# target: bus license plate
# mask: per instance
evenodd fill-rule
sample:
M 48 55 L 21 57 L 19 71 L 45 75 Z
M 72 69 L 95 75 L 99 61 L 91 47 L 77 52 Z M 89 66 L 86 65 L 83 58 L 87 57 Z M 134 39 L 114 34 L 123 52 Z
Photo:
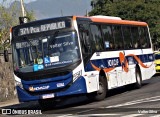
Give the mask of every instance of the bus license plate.
M 44 94 L 46 95 L 42 95 L 42 99 L 44 99 L 53 98 L 54 96 L 54 94 Z

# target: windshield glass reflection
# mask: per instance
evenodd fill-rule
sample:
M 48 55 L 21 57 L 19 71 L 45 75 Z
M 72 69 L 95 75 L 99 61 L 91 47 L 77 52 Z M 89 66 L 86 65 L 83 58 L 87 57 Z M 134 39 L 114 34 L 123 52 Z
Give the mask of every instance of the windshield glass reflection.
M 48 69 L 52 69 L 56 67 L 63 67 L 73 63 L 74 62 L 78 61 L 80 58 L 79 48 L 78 43 L 77 36 L 75 32 L 68 32 L 66 33 L 55 33 L 54 35 L 50 35 L 42 37 L 35 38 L 31 39 L 25 38 L 20 41 L 15 42 L 13 45 L 13 49 L 14 65 L 14 70 L 20 72 L 31 72 L 43 70 Z

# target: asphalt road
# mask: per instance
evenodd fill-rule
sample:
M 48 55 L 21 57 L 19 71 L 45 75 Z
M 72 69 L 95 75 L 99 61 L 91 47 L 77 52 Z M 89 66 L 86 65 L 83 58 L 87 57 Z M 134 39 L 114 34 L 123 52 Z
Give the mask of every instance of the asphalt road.
M 14 112 L 14 114 L 20 110 L 20 111 L 29 110 L 40 110 L 42 114 L 40 115 L 20 115 L 23 116 L 35 116 L 39 117 L 53 116 L 53 114 L 58 117 L 77 116 L 83 116 L 81 117 L 91 116 L 95 117 L 100 116 L 107 116 L 111 117 L 113 116 L 120 117 L 118 116 L 125 117 L 160 117 L 160 76 L 155 76 L 149 80 L 143 82 L 143 85 L 141 89 L 127 89 L 124 87 L 119 88 L 115 89 L 109 91 L 105 100 L 97 102 L 94 102 L 87 99 L 86 96 L 81 96 L 75 97 L 68 99 L 63 102 L 59 103 L 56 107 L 52 107 L 46 110 L 44 110 L 39 106 L 38 102 L 30 102 L 13 105 L 4 107 L 1 108 L 3 109 L 12 109 L 12 112 Z M 0 116 L 7 116 L 5 115 L 4 115 L 0 114 Z

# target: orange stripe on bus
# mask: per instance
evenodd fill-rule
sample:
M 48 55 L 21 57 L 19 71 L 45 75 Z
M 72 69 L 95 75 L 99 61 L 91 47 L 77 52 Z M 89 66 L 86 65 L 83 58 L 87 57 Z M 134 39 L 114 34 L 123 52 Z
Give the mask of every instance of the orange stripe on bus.
M 124 71 L 127 72 L 128 72 L 129 64 L 128 66 L 128 62 L 129 61 L 125 60 L 125 56 L 121 51 L 119 54 L 120 62 Z M 133 56 L 136 60 L 143 68 L 147 68 L 151 67 L 153 63 L 149 66 L 144 65 L 142 61 L 135 55 L 134 54 L 130 54 L 126 56 Z M 92 67 L 96 70 L 99 71 L 102 69 L 100 68 L 98 67 L 93 64 L 91 63 L 93 62 L 90 62 Z M 115 69 L 115 67 L 113 68 L 105 68 L 103 69 L 105 72 L 109 72 L 113 70 L 114 69 Z M 124 66 L 121 64 L 124 63 Z
M 74 15 L 72 19 L 75 20 L 76 20 L 77 17 L 75 16 Z
M 12 26 L 10 29 L 10 34 L 12 31 Z
M 101 69 L 93 64 L 91 63 L 92 66 L 95 70 L 100 71 Z
M 103 69 L 105 72 L 109 72 L 113 70 L 114 69 L 116 68 L 105 68 Z
M 81 16 L 77 16 L 75 17 L 82 18 L 86 18 L 90 19 L 94 22 L 104 23 L 115 24 L 119 24 L 132 25 L 143 26 L 147 26 L 149 25 L 145 22 L 136 21 L 124 20 L 119 20 L 113 19 L 101 18 L 89 17 Z
M 121 52 L 120 51 L 119 56 L 120 62 L 124 71 L 127 72 L 128 72 L 128 67 L 129 69 L 128 63 L 126 59 L 124 54 Z
M 95 70 L 100 71 L 101 69 L 93 64 L 91 63 L 92 66 Z M 104 68 L 103 70 L 106 72 L 108 72 L 116 68 Z
M 143 68 L 147 68 L 151 67 L 153 63 L 149 66 L 144 65 L 142 61 L 135 55 L 134 54 L 130 54 L 126 56 L 133 56 L 136 60 Z
M 97 18 L 89 18 L 94 22 L 98 22 L 102 23 L 100 22 L 105 23 L 115 24 L 119 24 L 132 25 L 145 26 L 147 26 L 147 23 L 143 22 L 134 21 L 124 20 L 115 20 L 111 19 Z

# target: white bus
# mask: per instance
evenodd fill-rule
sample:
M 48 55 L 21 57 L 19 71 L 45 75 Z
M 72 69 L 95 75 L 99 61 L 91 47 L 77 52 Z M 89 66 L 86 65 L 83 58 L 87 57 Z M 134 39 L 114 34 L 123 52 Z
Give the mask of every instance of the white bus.
M 155 73 L 154 57 L 152 49 L 152 46 L 147 23 L 142 22 L 122 20 L 119 18 L 111 18 L 99 16 L 95 17 L 86 17 L 71 16 L 67 17 L 54 18 L 36 21 L 16 26 L 11 29 L 11 41 L 13 57 L 13 64 L 14 74 L 18 96 L 20 102 L 38 100 L 42 107 L 44 107 L 48 104 L 45 102 L 54 102 L 58 99 L 63 99 L 68 96 L 82 94 L 87 94 L 96 100 L 102 100 L 106 97 L 107 90 L 126 85 L 133 84 L 138 88 L 142 86 L 142 81 L 151 78 Z

